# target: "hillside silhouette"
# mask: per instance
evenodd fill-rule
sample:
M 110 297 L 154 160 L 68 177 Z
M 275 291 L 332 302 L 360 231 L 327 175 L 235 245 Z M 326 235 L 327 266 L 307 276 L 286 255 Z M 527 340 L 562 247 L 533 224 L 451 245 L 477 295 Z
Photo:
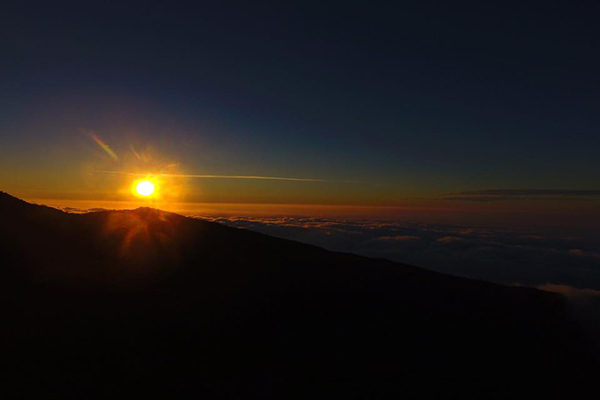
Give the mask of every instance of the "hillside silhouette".
M 388 399 L 458 395 L 465 397 L 514 397 L 515 393 L 570 393 L 584 387 L 596 369 L 587 347 L 561 296 L 529 288 L 504 286 L 445 275 L 412 266 L 336 252 L 296 242 L 148 208 L 73 214 L 25 202 L 0 192 L 0 237 L 2 316 L 1 352 L 7 370 L 0 389 L 6 398 L 114 398 L 118 396 L 219 399 Z

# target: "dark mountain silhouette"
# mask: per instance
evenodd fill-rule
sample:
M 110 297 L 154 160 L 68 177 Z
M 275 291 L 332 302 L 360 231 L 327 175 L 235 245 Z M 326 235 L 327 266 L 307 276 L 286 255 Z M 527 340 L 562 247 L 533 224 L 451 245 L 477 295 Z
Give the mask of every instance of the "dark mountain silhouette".
M 561 296 L 528 288 L 509 287 L 440 274 L 412 266 L 329 251 L 320 248 L 148 208 L 126 211 L 103 211 L 76 215 L 25 202 L 0 192 L 1 307 L 3 323 L 1 342 L 2 359 L 7 369 L 1 389 L 4 398 L 101 398 L 132 397 L 243 399 L 377 399 L 459 395 L 463 397 L 513 397 L 527 390 L 537 395 L 582 389 L 596 370 L 592 358 Z

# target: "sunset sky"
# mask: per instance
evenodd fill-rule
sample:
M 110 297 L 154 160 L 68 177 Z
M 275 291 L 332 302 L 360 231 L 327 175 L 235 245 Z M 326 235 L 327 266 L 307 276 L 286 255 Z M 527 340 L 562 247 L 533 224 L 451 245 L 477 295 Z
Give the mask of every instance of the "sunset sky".
M 57 201 L 88 201 L 90 206 L 104 201 L 134 201 L 129 188 L 139 174 L 165 174 L 162 205 L 173 203 L 345 205 L 337 211 L 377 206 L 378 217 L 399 209 L 440 210 L 466 218 L 469 213 L 482 211 L 504 215 L 536 214 L 584 224 L 599 216 L 600 124 L 598 113 L 600 57 L 597 51 L 597 13 L 585 6 L 564 8 L 556 2 L 500 9 L 483 2 L 429 6 L 427 2 L 355 7 L 350 3 L 319 8 L 272 4 L 204 2 L 184 7 L 163 5 L 79 4 L 62 9 L 56 4 L 34 7 L 19 3 L 10 13 L 0 10 L 0 189 L 26 199 Z
M 8 368 L 0 388 L 0 398 L 120 398 L 301 400 L 436 398 L 455 393 L 463 399 L 514 397 L 514 393 L 534 393 L 538 397 L 580 398 L 597 389 L 600 355 L 600 1 L 300 0 L 173 0 L 0 0 L 0 257 L 3 330 L 0 334 L 0 353 Z

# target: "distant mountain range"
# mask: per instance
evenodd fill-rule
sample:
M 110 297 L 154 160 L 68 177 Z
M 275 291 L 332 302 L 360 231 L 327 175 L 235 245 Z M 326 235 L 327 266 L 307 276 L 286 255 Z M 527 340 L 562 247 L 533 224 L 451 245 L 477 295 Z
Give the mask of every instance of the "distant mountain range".
M 342 253 L 149 208 L 73 214 L 25 202 L 0 191 L 0 241 L 2 330 L 0 348 L 6 370 L 0 391 L 4 398 L 54 398 L 93 399 L 99 398 L 240 399 L 384 399 L 441 397 L 514 398 L 518 394 L 575 393 L 595 377 L 598 367 L 576 323 L 570 318 L 563 297 L 531 288 L 513 287 L 454 277 L 403 264 Z

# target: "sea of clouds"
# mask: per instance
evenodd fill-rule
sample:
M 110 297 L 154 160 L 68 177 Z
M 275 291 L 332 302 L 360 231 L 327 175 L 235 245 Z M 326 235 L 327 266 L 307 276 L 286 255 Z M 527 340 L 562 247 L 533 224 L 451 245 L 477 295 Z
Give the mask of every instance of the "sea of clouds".
M 247 229 L 279 237 L 316 245 L 335 251 L 348 252 L 410 264 L 454 275 L 507 284 L 519 284 L 528 286 L 557 285 L 566 285 L 577 288 L 600 289 L 600 253 L 597 240 L 586 238 L 501 229 L 480 228 L 409 222 L 290 217 L 272 218 L 240 217 L 202 217 L 202 218 L 234 227 Z

